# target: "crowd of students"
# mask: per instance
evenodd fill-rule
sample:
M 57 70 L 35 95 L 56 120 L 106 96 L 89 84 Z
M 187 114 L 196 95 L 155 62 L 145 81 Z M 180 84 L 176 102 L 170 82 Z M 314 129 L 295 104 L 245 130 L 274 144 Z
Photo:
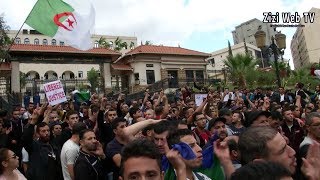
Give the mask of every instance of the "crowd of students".
M 288 93 L 282 86 L 275 90 L 270 88 L 264 89 L 258 88 L 253 91 L 235 88 L 230 92 L 227 88 L 223 90 L 199 88 L 202 92 L 207 94 L 200 104 L 196 105 L 194 93 L 187 86 L 177 90 L 174 99 L 170 100 L 162 90 L 152 93 L 146 90 L 144 97 L 139 99 L 126 99 L 125 94 L 119 94 L 118 99 L 110 99 L 93 94 L 88 102 L 79 103 L 71 101 L 52 106 L 47 103 L 40 104 L 25 103 L 24 107 L 15 107 L 11 113 L 1 109 L 0 116 L 0 179 L 63 180 L 113 180 L 121 179 L 125 180 L 144 179 L 192 180 L 253 179 L 320 179 L 320 85 L 311 96 L 303 87 L 303 83 L 297 83 L 295 92 Z

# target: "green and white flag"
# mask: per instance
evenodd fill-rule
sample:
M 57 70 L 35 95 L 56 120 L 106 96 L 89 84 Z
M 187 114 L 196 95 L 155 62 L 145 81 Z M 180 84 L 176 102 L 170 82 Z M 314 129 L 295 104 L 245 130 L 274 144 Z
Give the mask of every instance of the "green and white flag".
M 75 48 L 82 50 L 87 50 L 93 47 L 93 44 L 91 38 L 90 29 L 93 28 L 95 21 L 95 11 L 91 3 L 87 0 L 69 0 L 68 3 L 62 0 L 38 0 L 27 18 L 26 23 L 27 24 L 39 32 L 43 34 L 51 37 L 58 40 L 63 41 L 67 44 Z

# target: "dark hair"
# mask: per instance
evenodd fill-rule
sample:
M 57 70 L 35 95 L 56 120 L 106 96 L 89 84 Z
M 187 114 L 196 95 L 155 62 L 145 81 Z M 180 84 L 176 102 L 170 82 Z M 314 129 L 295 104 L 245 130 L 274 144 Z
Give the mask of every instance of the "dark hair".
M 124 170 L 124 164 L 128 159 L 133 158 L 145 157 L 156 160 L 159 167 L 160 172 L 161 170 L 161 154 L 160 154 L 158 149 L 155 144 L 148 140 L 144 139 L 139 139 L 131 142 L 124 146 L 121 152 L 121 158 L 120 171 L 120 175 L 123 176 Z
M 231 180 L 246 179 L 269 180 L 280 180 L 281 178 L 291 176 L 291 174 L 288 169 L 277 163 L 273 162 L 270 162 L 262 161 L 260 162 L 253 162 L 241 167 L 242 168 L 237 169 L 231 176 Z
M 312 122 L 313 118 L 317 117 L 320 118 L 320 113 L 318 112 L 311 112 L 311 113 L 307 115 L 305 122 L 306 125 L 309 126 L 313 123 Z
M 154 128 L 154 133 L 159 134 L 160 134 L 166 131 L 171 131 L 172 128 L 170 127 L 172 127 L 170 122 L 168 121 L 162 121 L 154 125 L 153 130 Z
M 36 128 L 36 132 L 39 133 L 40 132 L 40 128 L 47 126 L 49 127 L 47 123 L 43 122 L 39 122 L 41 123 L 37 124 Z
M 159 106 L 156 106 L 154 111 L 156 116 L 158 116 L 162 114 L 163 110 L 164 109 L 162 105 L 157 105 Z
M 2 164 L 2 162 L 7 160 L 8 153 L 9 149 L 5 148 L 1 148 L 0 151 L 0 164 L 1 162 L 0 171 L 0 175 L 2 175 L 4 170 L 4 168 Z
M 214 127 L 217 122 L 223 122 L 225 124 L 226 123 L 226 119 L 223 117 L 218 117 L 218 118 L 210 120 L 208 126 L 208 127 L 209 132 L 213 126 Z
M 149 125 L 142 130 L 142 134 L 145 136 L 147 136 L 147 133 L 148 131 L 153 129 L 153 124 L 151 124 Z
M 66 114 L 66 119 L 69 119 L 70 116 L 75 114 L 79 115 L 78 111 L 73 110 L 69 110 Z
M 99 107 L 97 105 L 93 104 L 91 106 L 90 104 L 91 113 L 95 113 L 99 112 Z
M 304 86 L 304 84 L 300 82 L 299 82 L 296 84 L 299 89 L 302 89 Z
M 82 130 L 79 134 L 79 139 L 82 140 L 83 139 L 85 134 L 89 132 L 95 132 L 93 130 L 89 129 L 86 129 Z
M 129 111 L 130 116 L 133 118 L 133 116 L 139 109 L 139 107 L 134 106 L 130 108 Z
M 171 133 L 170 133 L 167 139 L 167 141 L 170 149 L 172 146 L 173 145 L 181 142 L 181 140 L 180 139 L 185 136 L 190 135 L 194 136 L 193 135 L 193 132 L 191 130 L 187 129 L 179 129 L 175 131 Z
M 119 117 L 115 118 L 111 123 L 111 125 L 112 129 L 116 129 L 118 127 L 119 123 L 124 122 L 126 122 L 126 119 Z
M 241 155 L 241 158 L 242 164 L 246 164 L 252 161 L 257 158 L 263 158 L 268 156 L 269 154 L 269 150 L 267 147 L 267 142 L 271 140 L 276 136 L 278 132 L 274 129 L 270 127 L 264 127 L 266 126 L 262 127 L 250 127 L 239 136 L 239 140 L 238 144 Z
M 271 119 L 276 120 L 283 121 L 283 118 L 280 112 L 276 111 L 271 111 Z
M 231 139 L 227 141 L 227 145 L 228 145 L 230 153 L 232 150 L 238 151 L 239 150 L 238 145 L 238 143 L 233 139 Z
M 85 130 L 86 129 L 88 128 L 86 127 L 85 123 L 81 122 L 78 122 L 74 124 L 72 128 L 72 134 L 75 135 L 73 134 L 78 134 L 79 135 L 81 131 Z

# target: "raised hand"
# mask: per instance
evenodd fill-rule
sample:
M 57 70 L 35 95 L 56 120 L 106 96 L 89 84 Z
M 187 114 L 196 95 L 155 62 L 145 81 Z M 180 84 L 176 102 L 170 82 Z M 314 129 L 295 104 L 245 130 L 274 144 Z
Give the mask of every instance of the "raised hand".
M 96 143 L 97 143 L 97 148 L 94 152 L 93 150 L 92 153 L 100 158 L 104 159 L 105 157 L 105 156 L 102 145 L 101 144 L 98 140 Z
M 302 158 L 303 162 L 301 169 L 304 175 L 310 180 L 315 180 L 319 179 L 320 175 L 320 144 L 314 141 L 312 142 L 314 143 L 310 145 L 308 151 L 307 156 L 306 158 Z
M 186 169 L 186 166 L 181 155 L 180 155 L 179 151 L 171 149 L 172 150 L 169 150 L 166 154 L 166 156 L 169 161 L 173 167 L 176 171 L 182 171 Z

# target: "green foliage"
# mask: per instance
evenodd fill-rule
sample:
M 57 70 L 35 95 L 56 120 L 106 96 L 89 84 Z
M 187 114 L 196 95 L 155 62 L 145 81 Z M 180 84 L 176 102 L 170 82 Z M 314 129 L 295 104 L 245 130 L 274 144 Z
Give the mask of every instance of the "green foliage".
M 251 71 L 255 71 L 255 68 L 256 62 L 251 56 L 247 55 L 239 54 L 234 55 L 236 56 L 228 56 L 228 57 L 225 61 L 224 59 L 224 63 L 227 67 L 230 74 L 229 80 L 230 79 L 233 81 L 234 85 L 241 87 L 246 87 L 247 85 L 247 79 L 248 75 L 254 73 Z
M 99 47 L 110 49 L 111 48 L 111 44 L 105 40 L 107 39 L 103 37 L 100 37 L 99 41 L 98 42 Z
M 127 42 L 123 42 L 122 39 L 121 39 L 118 37 L 117 37 L 114 43 L 115 45 L 114 50 L 117 51 L 121 51 L 123 49 L 127 49 L 128 47 L 128 46 Z
M 8 49 L 12 42 L 8 36 L 7 33 L 9 30 L 10 29 L 8 25 L 7 27 L 5 20 L 4 22 L 4 18 L 1 14 L 0 17 L 0 61 L 7 61 L 9 57 L 9 53 L 8 55 L 7 50 Z
M 88 73 L 87 78 L 91 85 L 91 91 L 95 91 L 95 90 L 99 85 L 99 71 L 94 69 L 95 68 L 91 68 L 90 72 L 89 70 Z
M 296 70 L 292 71 L 291 72 L 290 76 L 284 81 L 284 85 L 292 89 L 297 82 L 301 82 L 305 84 L 306 87 L 309 83 L 310 84 L 310 88 L 313 89 L 317 86 L 316 85 L 320 84 L 320 80 L 317 78 L 311 75 L 310 74 L 310 66 L 309 65 L 302 67 Z
M 146 42 L 145 40 L 145 45 L 152 45 L 152 42 L 148 40 Z
M 134 42 L 131 41 L 129 47 L 131 49 L 133 49 L 135 46 Z

